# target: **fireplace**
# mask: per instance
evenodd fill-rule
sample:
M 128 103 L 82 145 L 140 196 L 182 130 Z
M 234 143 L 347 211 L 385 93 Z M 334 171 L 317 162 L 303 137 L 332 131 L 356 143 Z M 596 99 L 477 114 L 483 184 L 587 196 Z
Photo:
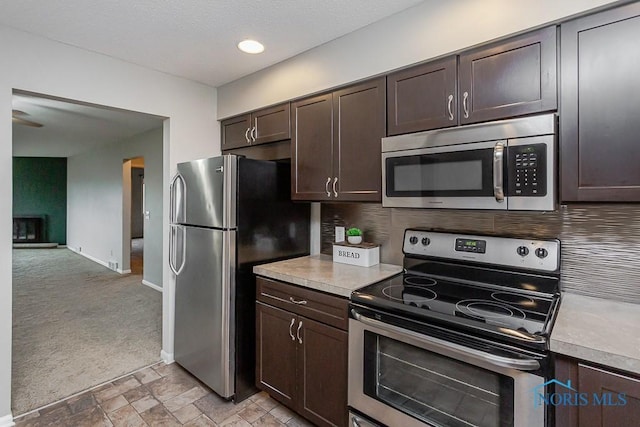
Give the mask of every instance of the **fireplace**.
M 45 242 L 46 236 L 46 215 L 24 215 L 24 216 L 13 217 L 13 243 L 41 243 Z

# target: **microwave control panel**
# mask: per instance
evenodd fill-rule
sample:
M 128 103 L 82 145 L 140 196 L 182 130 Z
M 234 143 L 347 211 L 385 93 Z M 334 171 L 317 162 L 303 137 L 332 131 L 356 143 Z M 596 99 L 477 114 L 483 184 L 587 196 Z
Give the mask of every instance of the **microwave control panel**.
M 546 179 L 547 173 L 546 144 L 535 144 L 515 146 L 508 147 L 508 165 L 507 169 L 508 173 L 508 188 L 507 195 L 512 196 L 542 197 L 547 195 L 547 184 Z

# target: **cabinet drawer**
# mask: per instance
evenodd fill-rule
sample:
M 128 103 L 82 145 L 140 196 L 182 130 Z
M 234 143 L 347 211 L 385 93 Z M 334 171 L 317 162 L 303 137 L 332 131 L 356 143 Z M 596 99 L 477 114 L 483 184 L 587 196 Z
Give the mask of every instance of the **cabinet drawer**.
M 321 292 L 261 277 L 257 277 L 256 299 L 260 301 L 306 317 L 344 330 L 348 330 L 348 299 L 326 294 Z

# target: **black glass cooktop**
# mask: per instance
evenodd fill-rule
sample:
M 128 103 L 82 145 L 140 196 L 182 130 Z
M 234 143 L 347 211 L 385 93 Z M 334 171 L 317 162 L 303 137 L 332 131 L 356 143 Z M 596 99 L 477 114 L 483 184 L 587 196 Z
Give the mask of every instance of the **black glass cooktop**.
M 504 337 L 527 341 L 534 340 L 540 341 L 549 331 L 551 318 L 558 296 L 558 280 L 553 278 L 532 275 L 508 273 L 439 263 L 423 262 L 413 270 L 384 281 L 376 283 L 354 292 L 351 297 L 354 303 L 378 308 L 421 320 L 430 319 L 446 324 L 453 324 L 482 331 L 498 333 Z M 426 271 L 433 272 L 441 274 L 427 274 Z

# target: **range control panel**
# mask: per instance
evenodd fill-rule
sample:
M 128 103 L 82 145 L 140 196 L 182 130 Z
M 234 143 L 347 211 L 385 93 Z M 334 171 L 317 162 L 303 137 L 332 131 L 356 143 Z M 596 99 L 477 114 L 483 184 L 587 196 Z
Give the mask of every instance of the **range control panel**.
M 486 240 L 473 239 L 463 238 L 456 238 L 456 245 L 455 250 L 459 252 L 486 253 Z
M 423 230 L 407 229 L 404 236 L 403 251 L 407 256 L 415 255 L 457 260 L 463 260 L 510 267 L 553 272 L 558 270 L 560 265 L 560 240 L 542 240 L 487 236 L 467 235 Z

